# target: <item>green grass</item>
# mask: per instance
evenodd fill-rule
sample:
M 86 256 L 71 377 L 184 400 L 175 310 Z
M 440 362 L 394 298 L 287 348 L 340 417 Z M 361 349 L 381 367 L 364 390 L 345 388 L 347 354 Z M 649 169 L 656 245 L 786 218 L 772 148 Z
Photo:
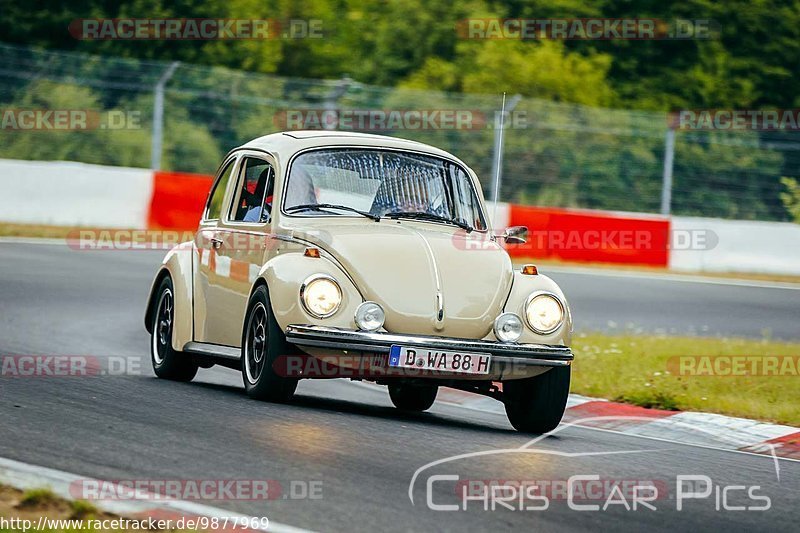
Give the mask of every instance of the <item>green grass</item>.
M 82 500 L 77 500 L 69 502 L 70 508 L 70 519 L 84 519 L 93 517 L 99 514 L 98 510 L 92 503 Z
M 59 499 L 49 488 L 37 488 L 39 489 L 34 489 L 24 492 L 20 501 L 19 506 L 20 508 L 33 507 L 54 503 L 59 501 Z
M 55 226 L 17 224 L 0 222 L 0 236 L 36 238 L 45 238 L 64 239 L 78 228 Z
M 51 520 L 76 521 L 83 521 L 79 524 L 62 523 L 60 527 L 52 528 L 56 525 L 53 521 L 44 528 L 38 533 L 68 533 L 114 531 L 121 533 L 147 531 L 135 524 L 130 524 L 131 529 L 123 530 L 102 530 L 95 527 L 98 521 L 121 518 L 116 515 L 101 511 L 90 502 L 78 500 L 71 501 L 60 498 L 47 488 L 40 488 L 29 490 L 24 492 L 5 485 L 0 484 L 0 517 L 7 519 L 30 520 L 35 527 L 40 517 L 44 516 Z M 20 531 L 21 524 L 13 524 L 16 528 L 6 527 L 0 527 L 0 533 L 15 533 Z M 182 533 L 181 530 L 165 530 L 165 533 Z M 135 516 L 127 518 L 136 520 Z M 205 533 L 201 530 L 195 533 Z M 29 533 L 34 530 L 28 529 Z
M 800 356 L 800 343 L 788 343 L 765 340 L 748 340 L 732 338 L 705 338 L 632 335 L 576 334 L 572 347 L 576 355 L 573 370 L 572 392 L 588 396 L 599 397 L 646 407 L 670 410 L 689 410 L 710 412 L 800 426 L 800 376 L 795 374 L 766 376 L 762 375 L 738 376 L 678 375 L 675 356 L 718 356 L 723 355 L 768 356 Z

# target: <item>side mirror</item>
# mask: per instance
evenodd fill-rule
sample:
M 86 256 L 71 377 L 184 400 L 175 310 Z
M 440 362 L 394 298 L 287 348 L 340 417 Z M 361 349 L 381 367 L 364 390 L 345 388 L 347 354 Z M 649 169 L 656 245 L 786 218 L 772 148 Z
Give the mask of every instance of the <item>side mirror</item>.
M 527 242 L 528 230 L 527 226 L 512 226 L 507 228 L 506 229 L 502 236 L 506 243 L 519 244 L 523 244 Z

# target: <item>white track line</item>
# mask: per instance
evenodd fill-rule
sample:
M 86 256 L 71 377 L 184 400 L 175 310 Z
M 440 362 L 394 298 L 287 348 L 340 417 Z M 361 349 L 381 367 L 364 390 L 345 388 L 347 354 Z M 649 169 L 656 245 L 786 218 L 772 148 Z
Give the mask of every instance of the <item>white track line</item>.
M 67 239 L 47 238 L 39 238 L 21 237 L 5 236 L 0 238 L 0 244 L 19 244 L 42 245 L 68 245 Z

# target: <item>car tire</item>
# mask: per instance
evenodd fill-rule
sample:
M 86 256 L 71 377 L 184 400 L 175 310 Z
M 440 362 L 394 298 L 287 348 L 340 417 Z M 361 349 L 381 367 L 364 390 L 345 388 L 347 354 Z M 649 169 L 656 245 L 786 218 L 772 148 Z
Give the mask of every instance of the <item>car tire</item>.
M 277 322 L 272 311 L 267 288 L 262 285 L 254 291 L 249 301 L 245 318 L 242 341 L 242 376 L 247 395 L 255 399 L 280 403 L 290 400 L 296 389 L 298 380 L 280 376 L 276 371 L 275 364 L 279 357 L 289 354 L 288 344 L 284 334 Z
M 171 278 L 167 275 L 161 282 L 156 293 L 155 305 L 152 314 L 151 353 L 151 360 L 154 372 L 158 378 L 186 382 L 191 381 L 195 376 L 198 370 L 198 366 L 189 354 L 172 349 L 172 337 L 175 319 L 174 312 L 174 290 Z
M 503 383 L 503 400 L 507 416 L 512 426 L 520 432 L 541 434 L 551 431 L 557 427 L 563 417 L 569 393 L 571 374 L 571 367 L 557 367 L 535 377 L 517 380 L 511 380 Z
M 438 386 L 434 385 L 413 385 L 402 383 L 388 385 L 389 395 L 391 400 L 395 407 L 403 411 L 418 412 L 426 411 L 434 404 L 438 391 Z

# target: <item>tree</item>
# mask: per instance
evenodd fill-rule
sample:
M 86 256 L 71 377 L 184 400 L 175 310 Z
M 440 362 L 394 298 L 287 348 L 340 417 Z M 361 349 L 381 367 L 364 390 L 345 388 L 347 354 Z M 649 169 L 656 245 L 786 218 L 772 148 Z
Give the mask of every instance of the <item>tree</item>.
M 800 184 L 795 178 L 782 177 L 781 182 L 786 188 L 786 192 L 780 193 L 780 197 L 786 209 L 790 214 L 795 223 L 800 223 Z

